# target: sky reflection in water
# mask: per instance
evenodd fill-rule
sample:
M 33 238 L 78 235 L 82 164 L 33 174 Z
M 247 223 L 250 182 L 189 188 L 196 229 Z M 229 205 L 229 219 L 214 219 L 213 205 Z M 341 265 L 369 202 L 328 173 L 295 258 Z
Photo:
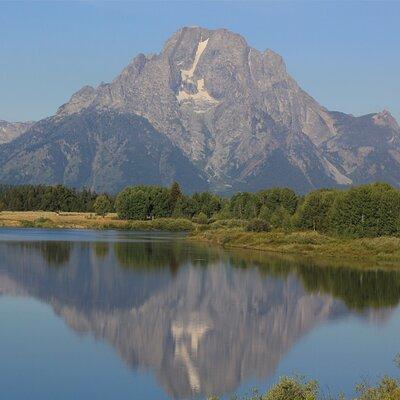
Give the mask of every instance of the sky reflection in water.
M 400 348 L 400 273 L 393 271 L 362 271 L 353 266 L 316 265 L 308 260 L 272 256 L 267 253 L 223 250 L 185 242 L 182 235 L 117 232 L 113 231 L 35 230 L 0 229 L 0 384 L 2 395 L 8 399 L 66 399 L 85 398 L 108 399 L 181 399 L 248 391 L 253 387 L 266 388 L 281 374 L 300 373 L 320 380 L 323 390 L 351 392 L 354 383 L 365 377 L 374 380 L 385 373 L 397 373 L 392 360 Z

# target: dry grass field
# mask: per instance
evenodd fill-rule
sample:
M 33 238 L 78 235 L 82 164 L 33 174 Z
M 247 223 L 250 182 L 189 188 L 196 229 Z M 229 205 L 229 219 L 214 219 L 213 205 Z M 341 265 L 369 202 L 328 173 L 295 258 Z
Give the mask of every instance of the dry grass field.
M 111 213 L 103 217 L 92 213 L 65 212 L 29 211 L 25 212 L 7 211 L 2 211 L 0 214 L 0 226 L 7 227 L 21 227 L 52 228 L 96 229 L 119 229 L 142 230 L 158 230 L 181 231 L 188 231 L 195 228 L 195 224 L 188 220 L 179 218 L 174 219 L 170 218 L 163 218 L 145 221 L 134 221 L 120 220 L 115 213 Z
M 37 227 L 60 228 L 87 228 L 100 229 L 110 227 L 111 225 L 116 228 L 126 228 L 127 221 L 117 219 L 116 214 L 110 214 L 104 217 L 99 216 L 93 213 L 85 213 L 63 212 L 58 213 L 54 212 L 36 211 L 19 212 L 11 211 L 2 211 L 0 214 L 0 226 L 15 227 Z

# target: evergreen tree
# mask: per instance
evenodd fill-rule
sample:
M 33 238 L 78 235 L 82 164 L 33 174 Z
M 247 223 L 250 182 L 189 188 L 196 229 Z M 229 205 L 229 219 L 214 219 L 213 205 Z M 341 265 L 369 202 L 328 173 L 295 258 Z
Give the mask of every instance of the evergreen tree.
M 171 211 L 171 213 L 173 213 L 176 206 L 177 202 L 182 196 L 182 192 L 180 187 L 178 183 L 175 180 L 172 185 L 170 190 L 169 199 L 169 203 Z

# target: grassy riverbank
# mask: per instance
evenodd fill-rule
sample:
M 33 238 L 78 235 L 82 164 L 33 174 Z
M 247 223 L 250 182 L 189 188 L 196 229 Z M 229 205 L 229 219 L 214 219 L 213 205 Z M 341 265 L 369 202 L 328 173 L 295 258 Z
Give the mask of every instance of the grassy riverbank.
M 118 219 L 117 214 L 111 213 L 103 217 L 92 213 L 60 212 L 60 213 L 40 211 L 17 212 L 13 211 L 4 211 L 0 213 L 0 226 L 7 227 L 57 228 L 90 229 L 115 229 L 138 230 L 154 230 L 177 231 L 187 231 L 195 229 L 195 225 L 190 220 L 179 218 L 175 219 L 169 218 L 162 218 L 145 221 L 129 221 Z
M 189 240 L 200 242 L 204 242 L 229 248 L 237 248 L 250 249 L 292 255 L 296 255 L 337 260 L 357 261 L 375 265 L 400 266 L 400 238 L 394 237 L 363 238 L 359 239 L 333 237 L 310 231 L 286 233 L 282 231 L 262 232 L 247 232 L 244 227 L 245 222 L 237 220 L 219 221 L 206 225 L 201 225 L 184 218 L 162 218 L 145 221 L 128 221 L 118 219 L 116 214 L 109 214 L 104 217 L 91 213 L 86 213 L 23 212 L 16 212 L 2 211 L 0 215 L 0 226 L 13 227 L 58 228 L 91 229 L 159 230 L 170 231 L 189 231 Z
M 205 229 L 197 229 L 190 234 L 190 240 L 206 242 L 211 244 L 223 246 L 227 248 L 238 248 L 258 250 L 286 254 L 298 255 L 317 258 L 328 258 L 334 260 L 341 260 L 356 261 L 360 263 L 385 265 L 395 267 L 400 266 L 400 238 L 394 237 L 363 238 L 359 239 L 347 238 L 337 238 L 310 231 L 285 233 L 281 231 L 265 232 L 247 232 L 242 228 L 238 227 L 226 228 L 228 227 L 211 228 Z

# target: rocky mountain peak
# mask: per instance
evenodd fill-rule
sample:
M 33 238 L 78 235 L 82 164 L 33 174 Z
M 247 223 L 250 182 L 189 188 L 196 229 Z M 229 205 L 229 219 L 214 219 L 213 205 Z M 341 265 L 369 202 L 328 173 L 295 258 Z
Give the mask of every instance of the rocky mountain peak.
M 77 92 L 72 95 L 69 101 L 65 104 L 59 107 L 57 111 L 57 115 L 61 116 L 66 115 L 73 114 L 80 111 L 90 105 L 94 99 L 96 94 L 96 90 L 92 86 L 86 85 Z
M 214 191 L 256 190 L 271 186 L 288 186 L 302 192 L 319 187 L 343 185 L 379 179 L 398 185 L 400 174 L 400 130 L 398 124 L 388 111 L 359 117 L 327 110 L 306 93 L 287 72 L 282 56 L 271 50 L 260 51 L 249 46 L 242 36 L 225 29 L 212 30 L 199 27 L 184 27 L 170 37 L 159 54 L 138 54 L 112 82 L 101 84 L 96 88 L 85 86 L 71 97 L 70 101 L 60 107 L 55 117 L 41 123 L 40 129 L 47 124 L 60 135 L 57 149 L 46 165 L 43 161 L 44 153 L 38 153 L 38 168 L 57 168 L 56 176 L 43 171 L 43 177 L 64 176 L 53 157 L 65 157 L 64 164 L 73 164 L 68 170 L 68 183 L 78 186 L 84 184 L 107 189 L 96 174 L 87 172 L 87 162 L 83 173 L 77 167 L 82 157 L 92 157 L 99 172 L 103 161 L 112 169 L 113 154 L 118 154 L 118 145 L 135 144 L 133 137 L 127 137 L 128 133 L 138 135 L 139 142 L 146 150 L 135 147 L 134 154 L 147 154 L 152 166 L 159 165 L 156 175 L 163 183 L 178 172 L 164 173 L 165 164 L 153 156 L 162 154 L 160 137 L 168 142 L 169 154 L 181 153 L 181 165 L 191 163 L 191 181 L 197 173 L 200 182 L 205 182 Z M 68 135 L 64 123 L 70 115 L 75 118 L 66 124 L 71 127 L 72 122 L 90 136 L 86 144 L 89 154 L 70 155 L 77 143 L 66 146 L 63 135 Z M 149 123 L 145 139 L 136 128 L 144 125 L 143 119 Z M 124 154 L 126 164 L 113 160 L 115 165 L 132 165 L 128 154 Z M 0 177 L 12 176 L 14 169 L 10 167 Z M 17 147 L 27 143 L 19 143 L 15 150 L 20 158 L 27 153 L 18 153 Z M 100 131 L 108 145 L 99 142 Z M 14 162 L 4 153 L 4 159 L 7 164 Z M 130 177 L 129 173 L 119 171 L 119 176 Z M 27 180 L 30 175 L 21 173 L 21 180 Z M 26 155 L 27 165 L 31 165 L 31 155 Z M 115 123 L 122 130 L 114 133 Z M 138 126 L 128 126 L 128 121 Z M 39 151 L 33 144 L 32 151 Z M 149 141 L 156 146 L 154 151 Z M 48 143 L 51 149 L 56 145 Z M 113 188 L 117 186 L 114 178 Z M 81 135 L 78 140 L 86 139 Z
M 397 122 L 393 115 L 386 109 L 381 112 L 375 114 L 373 118 L 376 124 L 389 127 L 400 132 L 400 127 Z

